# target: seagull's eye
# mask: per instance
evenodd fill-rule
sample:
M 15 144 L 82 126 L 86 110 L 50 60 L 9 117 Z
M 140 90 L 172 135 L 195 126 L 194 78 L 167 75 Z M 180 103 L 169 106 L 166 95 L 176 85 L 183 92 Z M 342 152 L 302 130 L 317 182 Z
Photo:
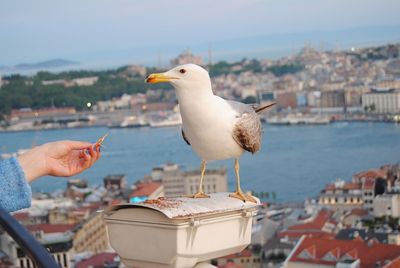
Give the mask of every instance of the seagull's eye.
M 178 71 L 182 74 L 186 73 L 186 70 L 185 69 L 181 69 Z

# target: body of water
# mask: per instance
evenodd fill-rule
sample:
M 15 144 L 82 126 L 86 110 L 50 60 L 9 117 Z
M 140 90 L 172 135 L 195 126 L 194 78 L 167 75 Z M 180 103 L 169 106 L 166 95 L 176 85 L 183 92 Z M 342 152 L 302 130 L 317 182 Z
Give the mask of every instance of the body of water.
M 328 183 L 338 178 L 351 180 L 352 174 L 366 169 L 373 168 L 389 163 L 396 163 L 400 161 L 400 125 L 381 123 L 335 123 L 330 125 L 316 126 L 278 126 L 264 125 L 264 131 L 263 142 L 261 151 L 254 155 L 247 153 L 243 155 L 240 161 L 242 188 L 248 190 L 275 192 L 279 201 L 295 201 L 302 200 L 307 197 L 314 197 Z M 122 173 L 127 175 L 127 179 L 130 184 L 140 179 L 151 172 L 152 167 L 168 162 L 177 163 L 186 169 L 194 169 L 199 168 L 200 160 L 186 143 L 182 140 L 179 127 L 172 128 L 158 128 L 122 129 L 92 128 L 6 133 L 0 133 L 0 152 L 13 152 L 23 148 L 28 148 L 35 144 L 65 139 L 81 140 L 94 142 L 106 132 L 110 134 L 105 142 L 102 157 L 93 167 L 76 177 L 88 180 L 91 185 L 102 184 L 102 179 L 108 174 Z M 48 192 L 66 188 L 66 179 L 45 177 L 35 181 L 32 185 L 33 191 L 41 191 Z M 235 186 L 235 180 L 232 160 L 214 162 L 209 164 L 209 168 L 224 166 L 228 168 L 229 189 L 233 190 Z

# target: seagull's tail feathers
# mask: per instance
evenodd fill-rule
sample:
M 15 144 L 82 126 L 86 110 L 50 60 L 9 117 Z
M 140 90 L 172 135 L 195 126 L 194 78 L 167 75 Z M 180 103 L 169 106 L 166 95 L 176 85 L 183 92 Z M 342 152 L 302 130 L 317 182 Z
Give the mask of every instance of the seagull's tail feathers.
M 277 104 L 275 103 L 276 102 L 272 103 L 259 107 L 258 107 L 254 109 L 256 113 L 260 113 L 273 106 Z

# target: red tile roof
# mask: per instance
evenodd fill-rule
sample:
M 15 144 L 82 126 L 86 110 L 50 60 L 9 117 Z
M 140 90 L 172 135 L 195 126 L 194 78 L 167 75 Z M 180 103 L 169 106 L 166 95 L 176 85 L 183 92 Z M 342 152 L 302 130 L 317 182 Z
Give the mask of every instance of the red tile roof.
M 64 232 L 72 230 L 75 226 L 75 224 L 37 224 L 33 225 L 27 225 L 26 228 L 31 232 L 39 231 L 43 231 L 45 233 L 55 233 Z
M 331 234 L 327 232 L 319 230 L 315 230 L 317 231 L 283 231 L 278 233 L 278 237 L 281 238 L 286 238 L 294 240 L 298 240 L 299 239 L 303 236 L 305 235 L 314 237 L 327 238 L 333 238 L 336 236 L 333 234 Z
M 27 212 L 16 212 L 18 213 L 13 213 L 12 215 L 15 219 L 19 221 L 23 221 L 29 219 L 29 213 Z
M 335 222 L 330 220 L 333 213 L 332 211 L 325 210 L 321 210 L 313 220 L 309 222 L 288 227 L 288 230 L 284 231 L 278 233 L 278 237 L 282 238 L 287 237 L 291 239 L 298 239 L 304 235 L 310 235 L 318 237 L 331 237 L 332 235 L 327 232 L 322 230 L 326 223 L 329 222 L 334 224 Z
M 349 183 L 345 183 L 343 189 L 348 190 L 354 190 L 362 188 L 359 186 L 361 185 L 357 183 L 353 183 L 347 182 Z
M 101 253 L 93 256 L 76 264 L 75 268 L 85 268 L 90 267 L 97 268 L 104 267 L 105 262 L 112 263 L 114 259 L 117 255 L 116 253 Z
M 375 267 L 376 263 L 379 262 L 383 263 L 388 260 L 390 261 L 396 259 L 400 254 L 400 246 L 376 243 L 377 242 L 371 243 L 354 240 L 340 240 L 324 238 L 308 237 L 303 237 L 303 238 L 288 262 L 307 263 L 326 265 L 335 265 L 340 260 L 346 258 L 360 259 L 361 264 L 360 267 L 367 268 Z M 331 256 L 337 256 L 340 258 L 327 258 L 327 254 Z M 309 252 L 309 248 L 315 248 L 315 251 Z
M 386 178 L 386 171 L 382 169 L 372 169 L 358 173 L 354 175 L 354 178 L 359 181 L 362 179 L 371 179 L 382 178 Z
M 325 186 L 325 190 L 328 190 L 326 191 L 331 190 L 335 190 L 336 188 L 334 184 L 328 184 Z
M 160 187 L 161 187 L 161 183 L 153 182 L 149 182 L 145 183 L 140 183 L 136 184 L 136 189 L 131 192 L 130 198 L 135 197 L 145 196 L 149 196 L 153 193 Z
M 332 191 L 339 189 L 352 190 L 360 189 L 361 188 L 359 183 L 355 183 L 347 182 L 345 183 L 344 183 L 342 187 L 338 187 L 334 184 L 328 184 L 325 186 L 325 190 L 327 191 L 331 190 Z
M 114 199 L 112 200 L 111 201 L 109 205 L 111 206 L 116 205 L 123 203 L 123 201 L 122 200 Z
M 317 215 L 313 221 L 303 224 L 295 225 L 288 228 L 290 230 L 304 230 L 317 229 L 321 229 L 330 218 L 332 215 L 332 211 L 325 210 L 321 210 Z
M 361 216 L 365 216 L 369 214 L 368 210 L 360 208 L 355 208 L 353 209 L 352 209 L 348 216 L 351 215 Z
M 375 180 L 370 178 L 369 178 L 365 180 L 363 184 L 362 188 L 366 190 L 373 190 L 375 186 Z
M 399 268 L 400 266 L 400 256 L 398 257 L 394 260 L 389 263 L 382 268 Z

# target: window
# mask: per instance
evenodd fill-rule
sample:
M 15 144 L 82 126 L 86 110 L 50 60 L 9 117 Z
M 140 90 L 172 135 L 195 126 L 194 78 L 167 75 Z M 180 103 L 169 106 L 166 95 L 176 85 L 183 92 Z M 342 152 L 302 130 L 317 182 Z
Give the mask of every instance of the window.
M 338 259 L 331 253 L 333 252 L 328 252 L 327 255 L 326 253 L 322 259 L 326 261 L 335 261 Z
M 298 256 L 298 258 L 305 259 L 312 259 L 313 257 L 307 249 L 304 249 Z

